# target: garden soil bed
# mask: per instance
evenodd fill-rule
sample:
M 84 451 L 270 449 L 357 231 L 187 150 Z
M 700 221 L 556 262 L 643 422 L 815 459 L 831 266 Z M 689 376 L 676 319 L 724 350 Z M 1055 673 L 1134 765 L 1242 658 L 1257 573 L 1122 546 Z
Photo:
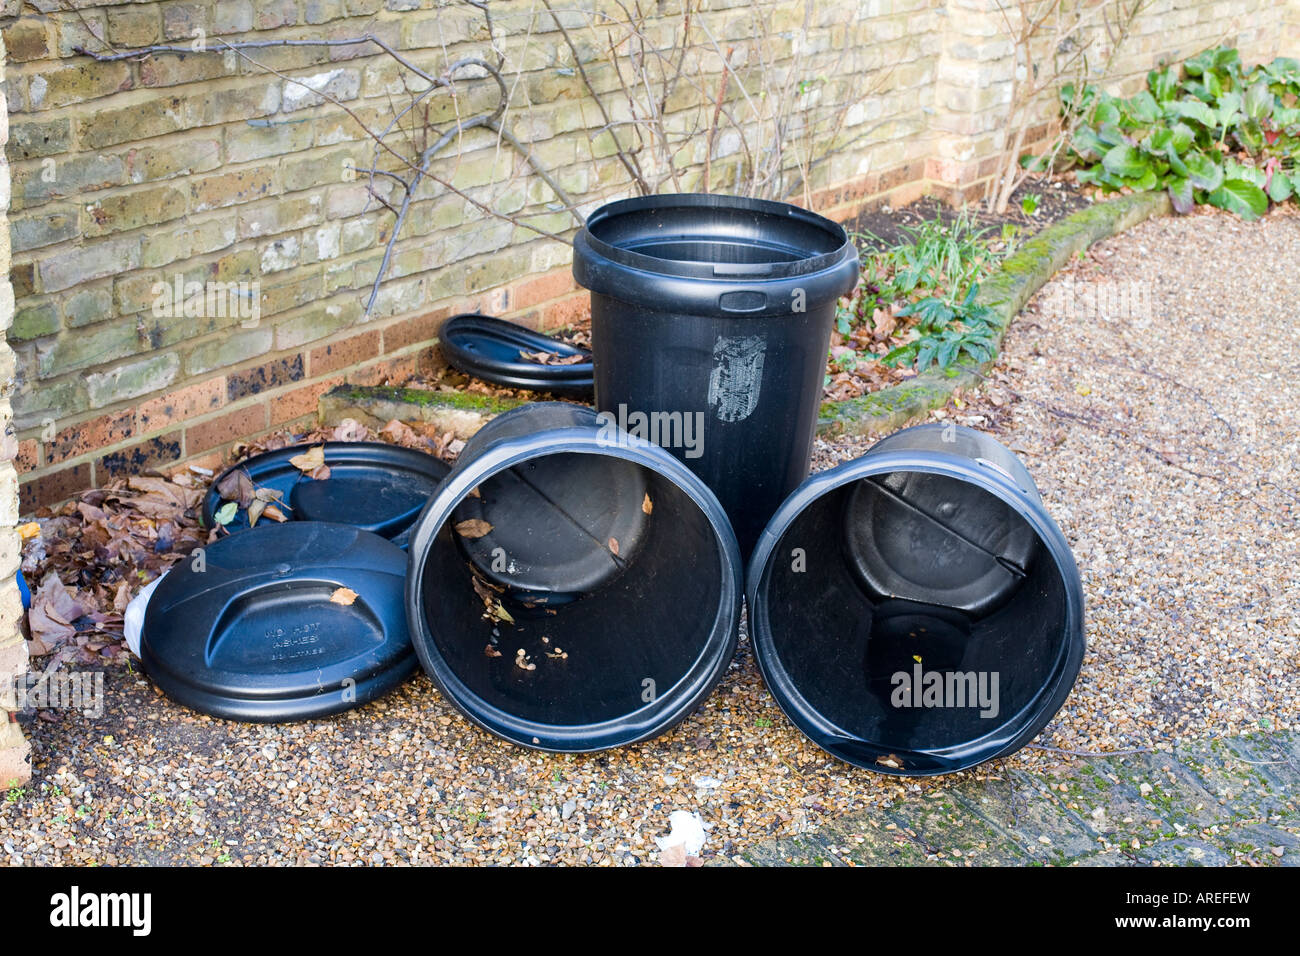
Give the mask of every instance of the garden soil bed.
M 1035 179 L 1028 181 L 1017 189 L 1005 214 L 990 213 L 982 203 L 969 205 L 968 210 L 980 226 L 989 229 L 996 236 L 1005 224 L 1015 226 L 1025 238 L 1090 204 L 1090 199 L 1072 177 L 1064 176 L 1050 179 Z M 900 208 L 885 207 L 865 212 L 844 225 L 851 233 L 876 236 L 885 246 L 905 237 L 904 229 L 937 219 L 951 224 L 959 214 L 956 208 L 934 197 L 927 196 Z M 1023 211 L 1020 201 L 1030 196 L 1038 196 L 1038 206 L 1032 215 Z

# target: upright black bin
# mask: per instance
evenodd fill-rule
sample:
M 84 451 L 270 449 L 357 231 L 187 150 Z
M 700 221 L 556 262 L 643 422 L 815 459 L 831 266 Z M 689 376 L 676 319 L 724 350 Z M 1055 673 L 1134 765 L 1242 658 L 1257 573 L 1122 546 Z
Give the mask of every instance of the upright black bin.
M 747 594 L 751 635 L 764 679 L 787 715 L 814 742 L 845 761 L 889 774 L 930 775 L 959 770 L 1012 752 L 1032 740 L 1058 711 L 1073 685 L 1084 653 L 1083 598 L 1078 570 L 1062 533 L 1044 509 L 1037 487 L 1015 455 L 986 434 L 951 425 L 925 425 L 901 431 L 879 442 L 860 458 L 810 478 L 782 505 L 761 537 L 749 569 Z
M 578 282 L 591 291 L 596 406 L 619 416 L 628 429 L 658 442 L 687 464 L 717 495 L 729 515 L 743 554 L 748 554 L 774 509 L 807 475 L 836 300 L 852 290 L 858 275 L 858 255 L 840 225 L 802 209 L 782 203 L 715 195 L 691 194 L 650 196 L 611 203 L 595 211 L 575 240 L 573 271 Z
M 539 749 L 568 752 L 593 751 L 644 740 L 666 731 L 692 712 L 716 684 L 733 655 L 743 591 L 742 563 L 726 515 L 705 484 L 663 449 L 620 433 L 589 408 L 561 403 L 541 403 L 513 409 L 476 433 L 412 530 L 406 611 L 417 655 L 433 682 L 472 721 L 509 741 Z

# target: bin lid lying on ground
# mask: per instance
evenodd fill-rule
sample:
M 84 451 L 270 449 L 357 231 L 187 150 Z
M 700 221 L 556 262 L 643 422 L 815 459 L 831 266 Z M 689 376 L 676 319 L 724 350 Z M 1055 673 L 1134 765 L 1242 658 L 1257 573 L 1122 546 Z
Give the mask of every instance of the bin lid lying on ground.
M 329 479 L 315 480 L 292 463 L 293 458 L 320 446 L 301 444 L 257 455 L 221 474 L 212 484 L 202 506 L 204 527 L 215 527 L 217 511 L 228 504 L 217 490 L 231 473 L 243 469 L 255 489 L 277 490 L 282 496 L 275 503 L 291 521 L 329 521 L 343 523 L 384 536 L 404 548 L 408 530 L 451 467 L 444 461 L 417 450 L 379 442 L 325 442 L 323 463 L 330 468 Z M 240 506 L 234 518 L 224 526 L 232 532 L 249 529 L 247 510 Z
M 574 397 L 589 396 L 593 389 L 593 366 L 590 352 L 503 319 L 473 313 L 453 316 L 444 323 L 439 334 L 440 351 L 448 362 L 460 371 L 500 386 L 533 390 Z M 543 364 L 522 358 L 523 353 L 553 353 L 564 359 L 581 359 L 567 364 Z
M 165 575 L 147 604 L 139 654 L 147 674 L 168 696 L 189 708 L 215 716 L 254 722 L 279 722 L 319 717 L 351 709 L 392 690 L 418 667 L 406 626 L 404 603 L 406 555 L 399 547 L 377 535 L 338 523 L 301 521 L 265 524 L 198 549 Z

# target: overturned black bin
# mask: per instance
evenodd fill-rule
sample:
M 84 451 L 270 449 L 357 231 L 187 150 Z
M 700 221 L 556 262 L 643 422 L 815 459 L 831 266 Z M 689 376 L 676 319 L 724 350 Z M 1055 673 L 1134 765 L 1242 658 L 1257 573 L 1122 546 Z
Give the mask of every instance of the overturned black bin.
M 837 298 L 853 289 L 859 272 L 858 255 L 842 226 L 789 204 L 722 195 L 687 194 L 647 196 L 610 203 L 595 211 L 575 239 L 573 274 L 590 291 L 596 408 L 618 415 L 627 428 L 668 448 L 715 492 L 731 519 L 742 553 L 747 555 L 776 507 L 807 476 Z
M 1031 741 L 1060 709 L 1076 679 L 1084 652 L 1083 595 L 1077 567 L 1061 531 L 1045 510 L 1034 482 L 1016 456 L 996 441 L 969 428 L 937 424 L 905 429 L 877 443 L 862 457 L 810 478 L 785 501 L 763 533 L 748 571 L 747 593 L 751 635 L 765 681 L 787 715 L 814 742 L 841 760 L 889 774 L 928 775 L 957 771 L 1012 752 Z
M 627 435 L 588 408 L 562 403 L 538 403 L 513 410 L 488 423 L 468 442 L 453 469 L 412 529 L 407 588 L 407 617 L 417 655 L 434 684 L 474 723 L 514 743 L 555 752 L 593 751 L 649 739 L 673 727 L 696 708 L 719 680 L 734 652 L 743 588 L 742 563 L 725 513 L 705 484 L 662 448 Z

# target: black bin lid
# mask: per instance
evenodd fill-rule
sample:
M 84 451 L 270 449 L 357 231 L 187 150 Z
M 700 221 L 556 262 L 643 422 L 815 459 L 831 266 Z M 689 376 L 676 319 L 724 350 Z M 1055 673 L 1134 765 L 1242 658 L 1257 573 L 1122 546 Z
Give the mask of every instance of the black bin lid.
M 330 469 L 330 478 L 315 481 L 291 463 L 291 459 L 317 446 L 302 444 L 257 455 L 221 474 L 212 484 L 202 506 L 205 527 L 214 527 L 216 512 L 226 504 L 216 489 L 224 478 L 236 469 L 246 470 L 255 487 L 281 491 L 284 506 L 280 507 L 290 520 L 340 522 L 378 534 L 405 548 L 407 532 L 451 466 L 425 452 L 380 442 L 324 442 L 324 462 Z M 231 532 L 249 529 L 247 513 L 241 508 L 226 528 Z
M 166 574 L 148 603 L 141 638 L 141 658 L 147 673 L 169 697 L 195 710 L 215 716 L 254 722 L 278 722 L 313 718 L 344 711 L 378 697 L 395 687 L 418 666 L 408 634 L 404 606 L 406 555 L 399 547 L 375 534 L 337 523 L 299 521 L 261 525 L 197 550 Z
M 573 397 L 589 396 L 594 390 L 594 368 L 590 352 L 506 320 L 474 313 L 452 316 L 443 325 L 439 333 L 439 348 L 445 359 L 460 371 L 500 386 L 533 390 Z M 525 360 L 520 355 L 524 352 L 551 352 L 567 357 L 580 357 L 581 361 L 565 365 L 545 365 Z

